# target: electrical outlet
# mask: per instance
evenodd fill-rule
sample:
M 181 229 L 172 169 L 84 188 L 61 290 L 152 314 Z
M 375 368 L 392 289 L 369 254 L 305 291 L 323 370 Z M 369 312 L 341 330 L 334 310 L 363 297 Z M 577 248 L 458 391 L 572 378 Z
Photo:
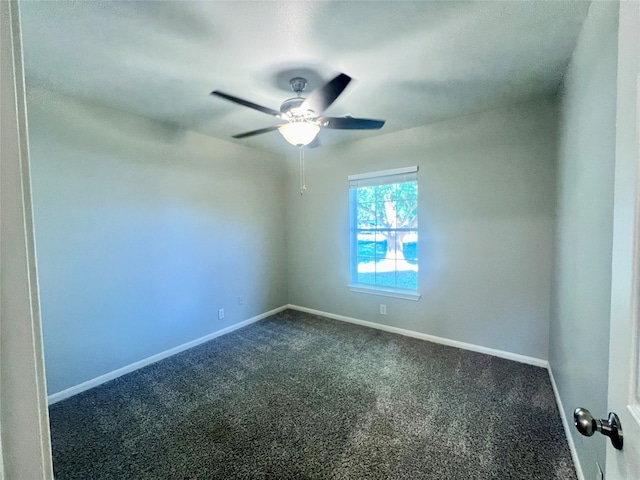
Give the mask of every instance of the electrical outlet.
M 218 319 L 220 320 L 225 318 L 225 314 L 224 309 L 219 309 L 218 312 Z
M 380 304 L 380 313 L 381 315 L 385 315 L 387 314 L 386 305 L 384 304 Z
M 238 299 L 238 303 L 239 305 L 243 305 L 245 300 L 244 297 L 245 296 L 239 296 Z

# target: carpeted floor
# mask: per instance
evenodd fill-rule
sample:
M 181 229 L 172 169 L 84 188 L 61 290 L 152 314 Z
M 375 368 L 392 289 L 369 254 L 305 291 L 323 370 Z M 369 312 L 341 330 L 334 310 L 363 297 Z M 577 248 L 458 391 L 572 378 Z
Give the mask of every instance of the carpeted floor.
M 55 477 L 59 479 L 456 479 L 576 479 L 548 374 L 544 369 L 289 310 L 50 406 Z

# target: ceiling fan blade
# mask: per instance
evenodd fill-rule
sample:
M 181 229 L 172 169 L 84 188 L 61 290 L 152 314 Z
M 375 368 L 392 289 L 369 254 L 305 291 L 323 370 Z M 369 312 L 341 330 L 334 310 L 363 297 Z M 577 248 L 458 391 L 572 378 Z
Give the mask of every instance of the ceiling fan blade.
M 332 129 L 359 129 L 368 130 L 381 129 L 385 122 L 384 120 L 369 119 L 349 117 L 320 117 L 318 120 L 322 127 Z
M 246 100 L 227 94 L 218 90 L 211 92 L 212 95 L 215 95 L 230 101 L 274 116 L 279 117 L 281 114 L 281 112 L 267 107 L 262 106 Z
M 280 126 L 270 126 L 272 127 L 268 127 L 235 135 L 231 137 L 238 139 L 244 138 L 277 130 Z
M 301 106 L 301 110 L 311 110 L 317 114 L 321 114 L 325 110 L 332 104 L 348 85 L 352 78 L 347 75 L 342 73 L 322 86 L 312 91 Z

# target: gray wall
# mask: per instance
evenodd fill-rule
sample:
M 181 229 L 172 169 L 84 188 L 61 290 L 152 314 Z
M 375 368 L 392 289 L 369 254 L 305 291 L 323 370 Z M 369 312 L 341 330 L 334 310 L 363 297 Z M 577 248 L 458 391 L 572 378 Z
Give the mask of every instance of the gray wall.
M 611 281 L 611 263 L 615 145 L 617 37 L 617 3 L 592 3 L 567 73 L 562 94 L 559 152 L 558 183 L 557 243 L 552 320 L 550 326 L 550 363 L 567 418 L 572 419 L 573 409 L 579 406 L 587 407 L 596 415 L 604 415 L 607 411 L 608 346 Z M 586 478 L 596 478 L 596 460 L 604 466 L 605 442 L 586 439 L 572 429 L 573 437 Z
M 225 142 L 163 126 L 146 119 L 34 90 L 28 95 L 28 108 L 35 224 L 48 388 L 50 395 L 287 303 L 286 238 L 282 227 L 284 223 L 283 164 L 280 158 Z M 217 309 L 225 308 L 226 319 L 218 321 Z M 245 296 L 245 305 L 239 305 L 238 296 Z
M 292 159 L 288 186 L 288 218 L 289 302 L 300 306 L 371 321 L 541 359 L 547 359 L 554 221 L 557 114 L 555 101 L 545 98 L 538 98 L 522 104 L 365 140 L 334 148 L 307 151 L 307 192 L 301 197 L 298 191 L 297 170 Z M 349 281 L 349 240 L 348 175 L 419 164 L 419 215 L 420 257 L 419 290 L 423 297 L 418 302 L 351 292 L 346 288 Z M 379 303 L 387 304 L 387 316 L 379 315 Z

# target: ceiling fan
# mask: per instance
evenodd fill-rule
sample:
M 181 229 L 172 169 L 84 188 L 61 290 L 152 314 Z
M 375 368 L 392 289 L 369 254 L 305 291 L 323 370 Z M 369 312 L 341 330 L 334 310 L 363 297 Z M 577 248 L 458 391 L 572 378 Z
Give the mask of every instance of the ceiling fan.
M 307 79 L 300 77 L 295 77 L 290 80 L 290 87 L 298 96 L 284 100 L 279 111 L 230 95 L 216 89 L 211 94 L 241 105 L 272 115 L 285 123 L 235 135 L 232 137 L 239 139 L 278 130 L 290 144 L 301 147 L 310 144 L 315 138 L 320 128 L 339 129 L 351 129 L 370 130 L 379 129 L 385 124 L 383 120 L 356 118 L 351 116 L 337 117 L 329 117 L 321 115 L 338 97 L 351 81 L 351 77 L 342 73 L 310 93 L 307 98 L 301 96 L 307 85 Z

